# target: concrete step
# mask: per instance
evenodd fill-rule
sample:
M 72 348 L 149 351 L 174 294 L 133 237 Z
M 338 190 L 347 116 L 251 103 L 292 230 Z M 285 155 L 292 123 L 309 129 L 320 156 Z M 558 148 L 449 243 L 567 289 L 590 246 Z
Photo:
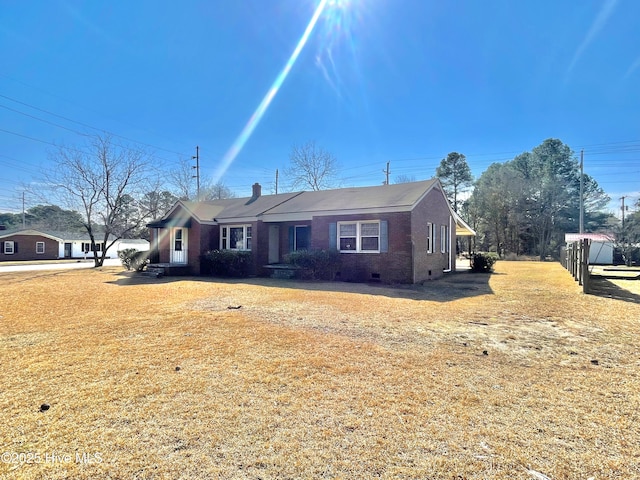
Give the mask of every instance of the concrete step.
M 149 266 L 142 272 L 142 275 L 147 276 L 158 278 L 162 277 L 164 275 L 165 271 L 163 267 L 153 267 Z

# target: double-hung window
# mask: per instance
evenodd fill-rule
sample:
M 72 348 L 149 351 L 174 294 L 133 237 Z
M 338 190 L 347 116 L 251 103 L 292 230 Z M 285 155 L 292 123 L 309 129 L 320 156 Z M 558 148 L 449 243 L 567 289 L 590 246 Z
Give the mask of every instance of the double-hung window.
M 36 254 L 44 254 L 45 252 L 45 242 L 36 242 Z
M 444 225 L 441 225 L 441 253 L 448 253 L 449 251 L 449 243 L 448 226 Z
M 182 251 L 183 249 L 183 229 L 181 228 L 176 228 L 174 234 L 174 251 Z
M 380 253 L 380 221 L 361 221 L 359 222 L 337 222 L 338 232 L 337 238 L 339 251 L 347 253 Z
M 222 227 L 221 242 L 221 249 L 226 250 L 251 250 L 252 246 L 252 227 L 249 225 L 241 225 L 237 226 L 226 226 Z
M 434 253 L 435 249 L 435 235 L 436 231 L 435 224 L 428 222 L 427 225 L 427 253 Z
M 103 243 L 96 243 L 95 245 L 95 249 L 91 249 L 91 243 L 89 242 L 82 242 L 81 244 L 81 248 L 84 253 L 89 253 L 87 252 L 94 251 L 98 252 L 102 251 L 103 245 Z
M 12 241 L 5 241 L 4 244 L 4 253 L 7 254 L 11 254 L 11 255 L 15 253 L 14 242 Z

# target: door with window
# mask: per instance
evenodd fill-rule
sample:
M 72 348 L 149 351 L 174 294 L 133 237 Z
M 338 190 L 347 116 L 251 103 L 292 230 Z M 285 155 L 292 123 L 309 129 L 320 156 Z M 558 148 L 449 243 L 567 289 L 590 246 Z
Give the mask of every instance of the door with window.
M 177 264 L 187 264 L 187 234 L 188 230 L 184 228 L 173 228 L 171 238 L 171 253 L 170 262 Z

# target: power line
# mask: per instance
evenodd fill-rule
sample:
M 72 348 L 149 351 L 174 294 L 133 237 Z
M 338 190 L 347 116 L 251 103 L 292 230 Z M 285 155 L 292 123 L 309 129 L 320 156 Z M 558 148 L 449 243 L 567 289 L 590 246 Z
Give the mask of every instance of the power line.
M 184 153 L 178 152 L 137 140 L 111 132 L 107 130 L 92 126 L 49 111 L 12 98 L 1 94 L 0 97 L 29 107 L 67 121 L 111 135 L 111 136 L 119 138 L 148 147 L 176 154 L 180 156 L 187 156 Z M 69 131 L 76 134 L 87 137 L 91 135 L 90 134 L 78 131 L 51 121 L 14 109 L 1 104 L 0 107 L 31 118 L 43 122 Z M 116 145 L 126 149 L 127 147 L 120 144 L 116 144 Z M 169 161 L 173 160 L 163 159 Z M 156 157 L 162 159 L 162 157 Z
M 116 134 L 105 129 L 100 128 L 68 118 L 22 101 L 1 94 L 0 97 L 51 115 L 71 122 L 89 128 L 102 132 L 107 133 L 113 136 L 117 137 L 143 145 L 187 157 L 189 155 L 182 152 L 178 152 L 154 145 L 139 141 L 120 135 Z M 48 95 L 84 109 L 98 114 L 104 116 L 102 113 L 95 111 L 52 93 L 48 91 L 11 77 L 0 72 L 0 75 L 13 81 L 33 89 L 41 91 Z M 136 129 L 145 130 L 133 125 Z M 126 122 L 120 122 L 126 125 Z
M 76 134 L 83 136 L 88 136 L 88 134 L 84 133 L 50 121 L 40 118 L 18 110 L 0 104 L 0 108 L 4 108 L 5 109 L 22 115 L 60 128 L 64 129 Z
M 26 135 L 8 130 L 0 128 L 0 132 L 3 132 L 9 134 L 27 139 L 33 141 L 53 146 L 59 148 L 62 146 L 55 143 Z M 87 155 L 91 155 L 93 153 L 73 147 L 64 146 L 64 148 L 73 151 Z M 154 155 L 153 157 L 160 160 L 163 160 L 171 164 L 175 161 L 170 159 Z M 123 148 L 127 148 L 127 146 L 116 143 L 112 145 Z M 153 165 L 152 168 L 157 170 L 157 166 L 158 167 L 163 165 Z

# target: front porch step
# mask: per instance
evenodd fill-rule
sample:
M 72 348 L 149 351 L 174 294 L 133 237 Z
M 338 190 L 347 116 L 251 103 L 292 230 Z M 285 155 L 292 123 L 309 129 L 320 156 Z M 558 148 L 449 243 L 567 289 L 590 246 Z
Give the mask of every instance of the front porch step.
M 288 264 L 270 264 L 263 267 L 272 271 L 271 278 L 284 279 L 291 279 L 295 278 L 297 272 L 301 268 Z
M 149 266 L 142 272 L 142 275 L 147 276 L 158 278 L 162 277 L 164 275 L 165 271 L 164 267 L 153 266 Z
M 149 277 L 153 275 L 158 277 L 163 276 L 171 277 L 172 276 L 185 276 L 190 275 L 191 269 L 189 265 L 182 264 L 162 263 L 156 263 L 152 264 L 147 264 L 146 271 L 150 272 Z
M 276 269 L 271 273 L 271 278 L 280 279 L 292 279 L 296 276 L 296 271 L 292 269 Z

